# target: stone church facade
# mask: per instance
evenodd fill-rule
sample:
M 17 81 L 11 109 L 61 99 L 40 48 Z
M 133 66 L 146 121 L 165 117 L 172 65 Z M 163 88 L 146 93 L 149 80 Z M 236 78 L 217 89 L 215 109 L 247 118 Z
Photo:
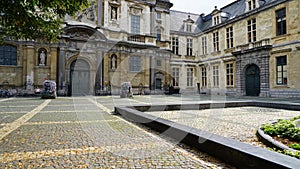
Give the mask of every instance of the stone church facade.
M 223 95 L 274 97 L 300 97 L 300 66 L 300 24 L 300 2 L 296 0 L 238 0 L 219 9 L 217 7 L 209 14 L 194 14 L 171 10 L 172 4 L 169 0 L 97 0 L 96 2 L 75 17 L 66 16 L 66 22 L 63 28 L 59 43 L 48 44 L 37 41 L 6 41 L 0 48 L 0 82 L 1 88 L 19 88 L 30 90 L 36 87 L 41 87 L 45 79 L 56 80 L 59 94 L 76 95 L 96 95 L 108 92 L 118 94 L 122 82 L 131 82 L 134 91 L 141 86 L 149 93 L 159 93 L 171 86 L 180 88 L 181 93 L 203 93 Z

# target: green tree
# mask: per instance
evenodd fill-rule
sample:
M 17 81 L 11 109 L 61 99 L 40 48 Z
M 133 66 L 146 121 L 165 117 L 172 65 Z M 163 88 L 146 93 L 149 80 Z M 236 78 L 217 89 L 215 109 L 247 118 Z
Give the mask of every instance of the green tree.
M 0 42 L 6 37 L 13 39 L 34 40 L 41 39 L 49 41 L 53 41 L 57 40 L 59 34 L 60 34 L 64 17 L 68 14 L 68 15 L 73 16 L 79 11 L 84 8 L 88 6 L 88 0 L 0 0 Z

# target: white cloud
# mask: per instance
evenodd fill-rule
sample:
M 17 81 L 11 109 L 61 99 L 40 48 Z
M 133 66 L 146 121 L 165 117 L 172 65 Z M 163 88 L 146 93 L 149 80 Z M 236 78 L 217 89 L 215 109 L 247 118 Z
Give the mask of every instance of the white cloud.
M 175 10 L 187 12 L 199 14 L 203 13 L 208 14 L 212 12 L 215 8 L 213 7 L 217 6 L 218 8 L 219 9 L 229 4 L 230 3 L 236 1 L 234 0 L 211 0 L 207 1 L 195 0 L 171 0 L 169 1 L 175 5 L 171 8 L 171 10 Z

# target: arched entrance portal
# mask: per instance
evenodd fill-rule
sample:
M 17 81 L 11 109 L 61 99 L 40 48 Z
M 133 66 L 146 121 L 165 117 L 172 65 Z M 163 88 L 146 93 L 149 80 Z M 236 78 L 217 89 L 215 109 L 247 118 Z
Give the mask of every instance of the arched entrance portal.
M 260 71 L 258 66 L 256 65 L 250 65 L 246 70 L 245 74 L 246 78 L 246 95 L 249 96 L 259 96 L 260 92 Z
M 70 82 L 71 86 L 70 87 L 72 96 L 73 95 L 89 95 L 90 93 L 90 67 L 88 63 L 86 61 L 82 60 L 79 59 L 72 62 L 70 68 Z
M 163 82 L 162 81 L 164 78 L 164 74 L 160 72 L 159 72 L 155 74 L 155 89 L 157 89 L 161 90 L 162 88 L 163 83 L 162 85 Z

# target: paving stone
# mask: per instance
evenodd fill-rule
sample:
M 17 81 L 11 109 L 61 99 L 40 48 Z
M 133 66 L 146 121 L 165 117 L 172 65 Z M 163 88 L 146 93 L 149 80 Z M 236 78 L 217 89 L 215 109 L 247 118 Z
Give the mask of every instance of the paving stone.
M 138 127 L 118 117 L 105 112 L 90 100 L 95 100 L 102 104 L 107 108 L 112 110 L 117 101 L 124 105 L 128 105 L 141 104 L 128 99 L 122 100 L 113 100 L 109 97 L 87 98 L 79 98 L 58 98 L 52 101 L 43 109 L 34 116 L 28 121 L 9 134 L 0 141 L 0 168 L 185 168 L 183 167 L 196 168 L 233 168 L 221 162 L 200 152 L 193 151 L 161 136 L 157 136 L 149 130 Z M 13 105 L 18 104 L 13 101 L 21 103 L 20 105 L 36 105 L 27 109 L 22 109 L 22 106 L 18 107 L 11 107 L 11 112 L 25 111 L 29 112 L 46 100 L 31 99 L 31 98 L 22 99 L 16 98 L 16 99 L 0 102 L 0 106 L 6 107 L 10 103 Z M 0 121 L 1 126 L 4 122 Z M 11 113 L 12 116 L 16 115 Z

